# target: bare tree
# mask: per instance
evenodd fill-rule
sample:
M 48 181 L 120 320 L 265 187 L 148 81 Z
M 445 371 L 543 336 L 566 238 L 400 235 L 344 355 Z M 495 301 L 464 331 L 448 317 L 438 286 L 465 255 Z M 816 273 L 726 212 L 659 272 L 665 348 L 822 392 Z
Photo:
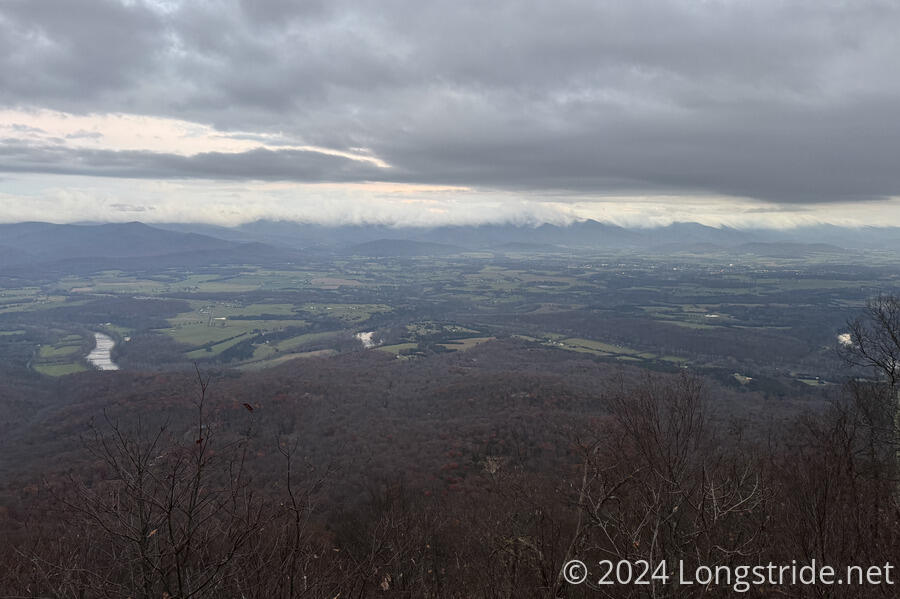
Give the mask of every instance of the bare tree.
M 71 494 L 60 499 L 73 516 L 71 524 L 99 537 L 104 554 L 91 553 L 83 565 L 92 572 L 108 572 L 103 585 L 93 584 L 76 596 L 118 596 L 184 599 L 220 596 L 228 584 L 229 568 L 238 561 L 251 536 L 263 524 L 264 504 L 256 496 L 246 470 L 248 434 L 231 443 L 213 444 L 215 433 L 205 417 L 209 380 L 198 373 L 198 397 L 195 404 L 196 418 L 187 438 L 177 436 L 165 425 L 149 431 L 140 424 L 130 428 L 107 417 L 104 429 L 94 426 L 86 447 L 98 461 L 106 466 L 106 479 L 92 483 L 71 478 Z
M 876 385 L 857 385 L 852 391 L 861 409 L 858 413 L 869 418 L 869 425 L 873 431 L 872 438 L 878 438 L 893 449 L 895 472 L 900 472 L 900 297 L 893 295 L 881 295 L 868 301 L 862 315 L 848 324 L 850 339 L 840 345 L 840 351 L 845 360 L 850 364 L 870 369 L 876 380 Z M 896 492 L 900 498 L 900 486 Z M 880 390 L 878 384 L 887 388 Z
M 700 379 L 684 375 L 679 377 L 650 377 L 641 385 L 624 387 L 609 398 L 611 418 L 593 443 L 583 445 L 584 470 L 577 498 L 578 517 L 568 557 L 590 555 L 609 560 L 645 561 L 655 566 L 664 562 L 671 568 L 678 562 L 710 566 L 732 566 L 757 559 L 762 549 L 761 536 L 767 495 L 756 459 L 741 450 L 739 440 L 731 438 L 726 452 L 707 422 L 705 393 Z M 648 575 L 647 586 L 617 589 L 621 596 L 690 597 L 707 591 L 662 583 Z
M 841 344 L 840 351 L 845 360 L 852 364 L 872 369 L 876 377 L 885 382 L 895 391 L 900 380 L 900 297 L 889 295 L 880 295 L 868 301 L 862 315 L 848 323 L 850 337 L 849 342 Z

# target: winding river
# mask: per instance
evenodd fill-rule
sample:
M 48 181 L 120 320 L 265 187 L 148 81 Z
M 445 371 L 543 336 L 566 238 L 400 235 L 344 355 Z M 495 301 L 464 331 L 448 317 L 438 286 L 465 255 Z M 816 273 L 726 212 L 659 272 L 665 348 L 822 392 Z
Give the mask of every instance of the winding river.
M 112 360 L 111 355 L 111 351 L 115 344 L 115 341 L 107 335 L 95 332 L 94 334 L 96 343 L 95 348 L 86 356 L 87 361 L 100 370 L 118 370 L 119 368 Z

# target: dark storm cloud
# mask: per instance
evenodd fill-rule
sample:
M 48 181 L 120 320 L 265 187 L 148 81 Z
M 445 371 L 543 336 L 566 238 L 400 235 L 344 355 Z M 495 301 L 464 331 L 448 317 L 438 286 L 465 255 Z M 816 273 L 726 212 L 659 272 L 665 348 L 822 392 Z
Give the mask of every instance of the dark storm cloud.
M 0 4 L 0 101 L 9 106 L 37 106 L 84 113 L 109 111 L 165 116 L 211 124 L 224 131 L 284 134 L 305 143 L 337 149 L 367 148 L 393 166 L 389 171 L 346 159 L 285 150 L 183 157 L 134 152 L 19 150 L 19 159 L 4 158 L 0 168 L 147 176 L 349 181 L 369 179 L 456 184 L 519 190 L 565 190 L 581 194 L 643 192 L 731 194 L 789 203 L 869 198 L 900 194 L 900 66 L 900 5 L 890 2 L 701 1 L 475 1 L 291 2 L 284 0 L 163 2 L 62 0 L 15 0 Z

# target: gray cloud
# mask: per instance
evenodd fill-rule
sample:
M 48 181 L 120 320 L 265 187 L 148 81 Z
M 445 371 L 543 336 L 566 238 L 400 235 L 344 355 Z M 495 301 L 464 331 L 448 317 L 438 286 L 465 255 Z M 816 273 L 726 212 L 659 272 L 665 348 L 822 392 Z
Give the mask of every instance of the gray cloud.
M 65 150 L 3 142 L 0 170 L 121 176 L 319 181 L 383 180 L 461 185 L 510 190 L 559 190 L 579 194 L 646 192 L 727 194 L 786 203 L 809 203 L 900 195 L 900 66 L 900 5 L 887 1 L 649 1 L 616 2 L 499 0 L 495 2 L 386 0 L 382 2 L 255 0 L 169 3 L 103 0 L 11 0 L 0 5 L 0 102 L 8 106 L 37 106 L 82 113 L 111 111 L 174 117 L 213 125 L 224 131 L 282 133 L 305 143 L 338 149 L 366 148 L 395 167 L 387 170 L 344 158 L 291 150 L 181 156 L 133 152 Z
M 386 180 L 381 169 L 366 162 L 312 151 L 292 150 L 273 151 L 262 149 L 239 153 L 226 153 L 210 152 L 187 156 L 141 151 L 118 151 L 62 148 L 54 146 L 38 146 L 7 139 L 0 142 L 0 170 L 25 173 L 46 173 L 111 177 L 159 179 L 172 178 L 204 178 L 222 180 L 296 181 L 313 182 L 351 182 L 367 180 Z
M 161 16 L 140 2 L 126 6 L 116 0 L 9 0 L 0 5 L 0 90 L 0 96 L 6 103 L 16 105 L 52 104 L 69 109 L 77 107 L 88 111 L 103 106 L 105 98 L 121 98 L 146 75 L 150 75 L 165 67 L 162 54 L 166 51 L 165 40 L 168 33 Z

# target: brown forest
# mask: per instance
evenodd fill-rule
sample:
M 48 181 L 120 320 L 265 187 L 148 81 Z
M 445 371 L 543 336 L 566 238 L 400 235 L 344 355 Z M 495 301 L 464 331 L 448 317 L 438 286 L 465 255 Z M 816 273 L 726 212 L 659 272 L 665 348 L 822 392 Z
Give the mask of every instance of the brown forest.
M 460 353 L 439 353 L 403 362 L 380 353 L 352 352 L 329 358 L 298 360 L 264 372 L 86 373 L 66 377 L 66 388 L 51 388 L 27 378 L 5 377 L 0 508 L 0 596 L 70 598 L 333 597 L 734 597 L 734 585 L 691 585 L 653 579 L 646 585 L 568 584 L 562 566 L 574 558 L 591 565 L 591 579 L 599 578 L 601 561 L 713 567 L 817 562 L 835 567 L 884 565 L 900 556 L 900 512 L 895 365 L 900 355 L 900 305 L 895 298 L 878 298 L 854 324 L 844 359 L 871 374 L 850 379 L 824 403 L 819 397 L 785 399 L 729 388 L 691 373 L 657 374 L 506 338 Z M 897 586 L 881 584 L 751 586 L 746 597 L 895 597 Z M 38 411 L 25 428 L 13 426 L 35 404 Z

